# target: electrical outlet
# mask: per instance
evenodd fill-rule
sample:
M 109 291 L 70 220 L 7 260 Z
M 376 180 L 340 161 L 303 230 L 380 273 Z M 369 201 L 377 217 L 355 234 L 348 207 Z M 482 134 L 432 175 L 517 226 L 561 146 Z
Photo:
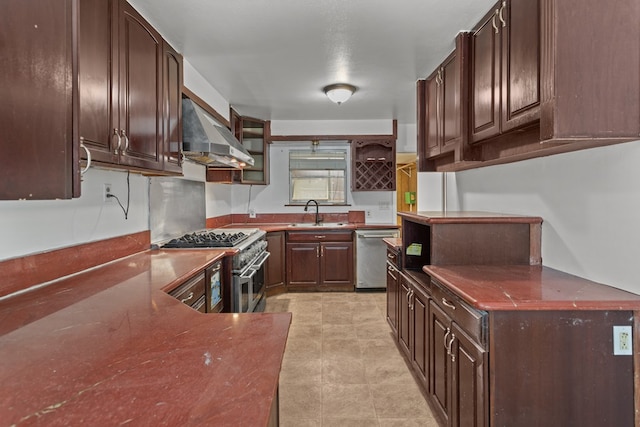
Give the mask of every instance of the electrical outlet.
M 632 347 L 632 326 L 613 326 L 613 355 L 632 355 L 633 350 Z
M 103 201 L 105 202 L 109 200 L 109 199 L 108 195 L 112 194 L 112 188 L 111 184 L 104 184 L 103 187 Z
M 366 210 L 366 216 L 367 218 L 371 218 L 371 212 L 370 210 Z
M 252 219 L 256 218 L 256 214 L 255 209 L 250 209 L 249 212 L 249 218 L 253 218 Z

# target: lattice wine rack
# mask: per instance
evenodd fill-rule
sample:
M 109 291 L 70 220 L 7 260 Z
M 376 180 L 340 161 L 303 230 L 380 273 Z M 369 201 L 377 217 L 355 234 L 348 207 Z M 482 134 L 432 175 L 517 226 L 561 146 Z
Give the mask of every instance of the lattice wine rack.
M 396 178 L 395 141 L 389 140 L 373 140 L 369 141 L 352 141 L 352 191 L 394 191 L 396 188 Z

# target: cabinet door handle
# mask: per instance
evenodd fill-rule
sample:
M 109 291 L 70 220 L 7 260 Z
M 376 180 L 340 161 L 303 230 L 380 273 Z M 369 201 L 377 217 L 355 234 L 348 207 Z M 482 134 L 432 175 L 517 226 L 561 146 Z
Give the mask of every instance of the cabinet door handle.
M 414 304 L 412 300 L 413 300 L 414 295 L 414 291 L 412 289 L 410 292 L 410 302 L 409 307 L 410 305 L 410 310 L 413 311 L 414 309 Z
M 124 136 L 125 142 L 125 146 L 123 152 L 124 153 L 126 153 L 128 151 L 129 147 L 129 139 L 124 129 L 121 129 L 121 134 L 123 138 Z
M 91 153 L 89 149 L 84 145 L 84 138 L 80 136 L 80 148 L 84 149 L 86 153 L 87 158 L 87 162 L 85 168 L 81 170 L 80 174 L 81 176 L 85 174 L 88 170 L 91 165 Z
M 324 235 L 315 235 L 314 237 L 317 239 L 323 239 L 327 237 Z
M 492 18 L 492 26 L 494 29 L 496 34 L 500 33 L 498 27 L 496 23 L 496 18 L 500 10 L 496 9 L 494 14 Z
M 316 252 L 317 258 L 320 258 L 320 247 L 316 247 Z
M 185 303 L 190 300 L 194 297 L 194 293 L 192 292 L 190 292 L 188 296 L 186 298 L 182 299 L 181 300 L 182 303 Z
M 113 135 L 117 137 L 117 144 L 114 150 L 114 154 L 117 155 L 119 154 L 121 143 L 121 137 L 117 128 L 114 128 L 114 132 Z
M 454 310 L 456 309 L 456 306 L 452 303 L 447 300 L 443 296 L 441 300 L 442 304 L 451 309 Z
M 320 248 L 321 254 L 321 256 L 324 257 L 324 247 L 322 247 Z
M 450 350 L 448 346 L 448 343 L 447 338 L 451 332 L 451 328 L 447 327 L 446 332 L 443 339 L 444 348 L 447 350 L 447 355 L 450 355 Z
M 452 351 L 452 346 L 455 339 L 455 335 L 453 332 L 451 335 L 450 341 L 449 341 L 447 350 L 449 355 L 450 355 L 451 359 L 452 362 L 455 363 L 456 358 L 454 353 Z
M 498 17 L 501 23 L 503 28 L 506 27 L 506 23 L 503 17 L 503 12 L 506 7 L 506 0 L 503 0 L 503 1 L 498 13 Z

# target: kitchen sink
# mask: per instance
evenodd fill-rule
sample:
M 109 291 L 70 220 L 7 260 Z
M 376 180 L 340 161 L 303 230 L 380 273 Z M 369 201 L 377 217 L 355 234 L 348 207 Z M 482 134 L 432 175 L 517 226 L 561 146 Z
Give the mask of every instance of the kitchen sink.
M 308 227 L 315 227 L 332 228 L 336 228 L 343 227 L 348 225 L 347 223 L 337 222 L 328 222 L 326 223 L 322 222 L 318 224 L 312 223 L 295 223 L 289 224 L 289 227 L 295 227 L 299 228 Z

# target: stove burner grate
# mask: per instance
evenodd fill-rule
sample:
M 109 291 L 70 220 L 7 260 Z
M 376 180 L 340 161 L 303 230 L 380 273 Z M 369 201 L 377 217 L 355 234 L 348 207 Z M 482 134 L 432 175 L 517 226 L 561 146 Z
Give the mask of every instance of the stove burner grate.
M 232 247 L 243 241 L 249 237 L 249 235 L 242 232 L 227 233 L 225 232 L 210 232 L 191 233 L 175 239 L 170 240 L 169 242 L 163 245 L 163 248 L 201 248 Z

